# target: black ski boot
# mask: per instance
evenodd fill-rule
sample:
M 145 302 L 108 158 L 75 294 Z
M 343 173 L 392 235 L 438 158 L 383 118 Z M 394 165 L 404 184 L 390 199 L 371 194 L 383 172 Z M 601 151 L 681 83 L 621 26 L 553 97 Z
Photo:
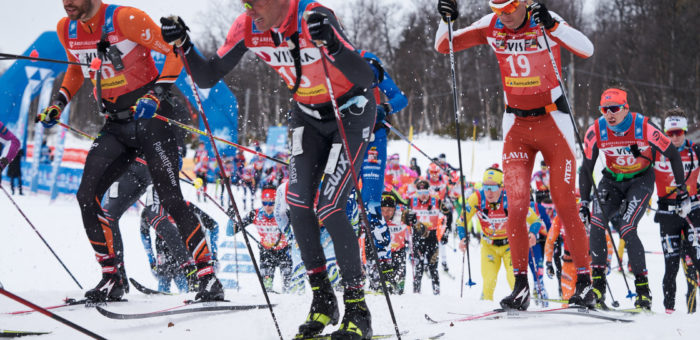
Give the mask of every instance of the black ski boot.
M 508 296 L 502 299 L 500 302 L 501 307 L 505 309 L 527 310 L 530 302 L 530 297 L 529 286 L 528 282 L 527 273 L 521 273 L 516 275 L 515 276 L 515 282 L 513 292 Z
M 198 291 L 199 285 L 199 281 L 197 277 L 197 269 L 195 265 L 191 264 L 188 264 L 182 267 L 182 272 L 185 277 L 187 284 L 188 288 L 188 292 L 193 292 Z
M 299 326 L 298 333 L 294 338 L 301 339 L 314 336 L 320 334 L 328 324 L 336 325 L 339 320 L 339 312 L 337 300 L 326 271 L 318 273 L 310 274 L 309 279 L 312 288 L 313 296 L 311 307 L 305 322 Z
M 576 305 L 582 307 L 591 308 L 595 308 L 598 297 L 593 288 L 591 282 L 590 275 L 587 273 L 583 274 L 578 274 L 574 293 L 569 300 L 569 305 Z
M 649 287 L 647 275 L 641 274 L 643 275 L 635 275 L 635 284 L 637 296 L 635 302 L 635 307 L 640 308 L 646 310 L 651 310 L 652 299 Z
M 88 290 L 85 294 L 86 299 L 90 302 L 97 302 L 116 301 L 121 300 L 125 292 L 125 287 L 126 283 L 120 273 L 121 264 L 117 264 L 115 258 L 111 258 L 101 262 L 102 270 L 102 278 L 95 288 Z
M 371 323 L 371 314 L 366 304 L 363 289 L 346 289 L 343 294 L 345 307 L 345 312 L 339 329 L 331 334 L 331 340 L 362 340 L 371 339 L 373 333 Z
M 129 293 L 130 287 L 130 286 L 127 274 L 126 273 L 124 264 L 122 263 L 123 264 L 119 267 L 119 271 L 121 276 L 124 283 L 124 293 L 127 294 Z
M 592 290 L 595 295 L 595 308 L 605 310 L 609 309 L 605 302 L 605 296 L 607 284 L 606 275 L 606 267 L 593 267 L 591 275 L 593 283 L 592 284 Z
M 196 275 L 198 278 L 198 291 L 195 297 L 195 301 L 224 301 L 224 290 L 222 285 L 215 275 L 213 267 L 207 263 L 203 265 L 198 265 L 199 269 Z

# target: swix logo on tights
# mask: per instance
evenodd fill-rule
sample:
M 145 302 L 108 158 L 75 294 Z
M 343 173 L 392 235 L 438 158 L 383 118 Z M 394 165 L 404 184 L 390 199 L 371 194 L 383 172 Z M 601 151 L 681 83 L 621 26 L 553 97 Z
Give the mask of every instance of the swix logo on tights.
M 566 161 L 564 177 L 564 181 L 568 184 L 570 184 L 571 179 L 572 175 L 571 176 L 572 166 L 572 161 L 569 159 L 566 160 Z
M 346 171 L 350 167 L 350 162 L 345 158 L 345 154 L 341 152 L 338 162 L 336 166 L 336 171 L 331 175 L 326 174 L 327 176 L 328 184 L 324 190 L 323 194 L 327 199 L 332 200 L 334 194 L 335 194 L 338 185 L 341 181 Z
M 627 208 L 624 215 L 623 216 L 623 220 L 625 221 L 629 221 L 631 220 L 636 209 L 641 202 L 641 199 L 636 198 L 636 196 L 633 196 L 633 197 L 628 204 Z
M 516 160 L 528 160 L 529 158 L 528 154 L 524 152 L 509 152 L 503 154 L 503 161 Z

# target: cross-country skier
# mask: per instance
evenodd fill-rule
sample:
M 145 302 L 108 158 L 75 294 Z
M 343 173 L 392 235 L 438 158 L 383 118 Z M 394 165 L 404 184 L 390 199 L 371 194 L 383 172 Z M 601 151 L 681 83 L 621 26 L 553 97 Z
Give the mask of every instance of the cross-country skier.
M 86 292 L 86 297 L 92 301 L 118 300 L 123 296 L 126 283 L 118 271 L 122 264 L 117 261 L 109 224 L 100 205 L 100 199 L 109 187 L 128 167 L 139 153 L 143 154 L 162 204 L 175 220 L 189 251 L 197 263 L 200 291 L 195 295 L 195 300 L 222 300 L 224 296 L 223 288 L 214 273 L 204 235 L 192 210 L 183 199 L 178 180 L 178 150 L 172 127 L 159 119 L 151 119 L 157 113 L 171 118 L 170 88 L 179 75 L 182 65 L 171 47 L 162 39 L 159 28 L 143 11 L 130 7 L 104 4 L 99 0 L 64 0 L 63 4 L 68 17 L 62 18 L 57 25 L 58 37 L 65 49 L 69 60 L 73 62 L 90 63 L 98 55 L 102 63 L 92 63 L 96 71 L 86 66 L 69 65 L 60 90 L 53 98 L 51 105 L 35 118 L 47 128 L 57 124 L 63 109 L 83 84 L 85 78 L 98 82 L 95 93 L 100 111 L 106 115 L 106 122 L 88 153 L 77 196 L 87 234 L 102 269 L 102 280 L 92 289 Z M 166 55 L 163 71 L 159 74 L 150 53 L 152 49 Z
M 424 268 L 426 265 L 432 281 L 432 291 L 434 295 L 440 294 L 440 280 L 438 272 L 439 252 L 438 244 L 445 230 L 444 219 L 441 215 L 445 215 L 451 212 L 441 200 L 431 196 L 430 186 L 427 180 L 423 179 L 419 179 L 415 184 L 416 190 L 414 197 L 409 197 L 409 209 L 404 222 L 413 228 L 412 237 L 415 262 L 413 287 L 414 293 L 420 293 Z
M 202 183 L 200 187 L 196 191 L 197 198 L 198 202 L 203 199 L 206 203 L 206 197 L 207 185 L 208 181 L 207 177 L 209 169 L 209 158 L 208 151 L 206 147 L 205 143 L 200 143 L 194 157 L 194 171 L 196 178 L 200 179 Z
M 594 297 L 590 290 L 590 258 L 585 229 L 577 215 L 574 193 L 575 189 L 576 166 L 573 128 L 571 124 L 567 105 L 551 62 L 540 25 L 544 28 L 558 66 L 561 65 L 560 52 L 564 48 L 583 58 L 591 57 L 594 46 L 584 34 L 569 26 L 558 14 L 548 11 L 543 4 L 535 3 L 528 9 L 524 0 L 490 0 L 489 5 L 494 13 L 488 14 L 466 28 L 456 30 L 453 37 L 454 49 L 458 51 L 479 45 L 488 44 L 493 50 L 499 63 L 506 107 L 503 119 L 504 146 L 503 153 L 504 184 L 509 196 L 510 214 L 507 226 L 515 277 L 515 286 L 512 294 L 502 300 L 501 304 L 503 308 L 524 309 L 528 305 L 529 291 L 527 276 L 528 234 L 524 223 L 528 212 L 529 196 L 529 180 L 537 152 L 541 152 L 550 169 L 550 179 L 552 199 L 572 242 L 572 257 L 577 269 L 579 278 L 575 292 L 570 301 L 575 304 L 590 306 L 594 305 Z M 447 20 L 455 21 L 459 16 L 456 0 L 438 0 L 438 10 L 442 18 L 436 33 L 435 48 L 441 53 L 448 53 L 448 31 Z
M 313 288 L 313 298 L 307 320 L 299 329 L 299 336 L 306 337 L 321 333 L 328 323 L 334 324 L 338 321 L 339 309 L 326 272 L 326 261 L 320 241 L 320 221 L 326 226 L 333 239 L 344 288 L 345 313 L 339 328 L 332 337 L 367 338 L 372 335 L 371 316 L 365 300 L 363 285 L 364 280 L 357 239 L 344 209 L 349 192 L 354 188 L 354 179 L 350 178 L 350 165 L 358 172 L 376 117 L 376 104 L 370 88 L 374 79 L 374 72 L 349 41 L 332 11 L 313 0 L 274 0 L 262 1 L 242 0 L 246 12 L 238 17 L 229 31 L 224 43 L 213 57 L 207 61 L 194 51 L 181 18 L 161 19 L 163 33 L 167 40 L 182 48 L 192 70 L 195 82 L 201 87 L 210 87 L 236 66 L 249 49 L 280 74 L 293 94 L 294 106 L 290 117 L 291 142 L 290 177 L 287 199 L 290 206 L 291 222 Z M 347 139 L 343 140 L 336 123 L 333 100 L 337 102 Z M 314 198 L 325 172 L 319 196 L 318 209 L 314 211 Z M 345 140 L 350 150 L 342 150 Z M 314 42 L 322 43 L 323 47 L 317 48 Z M 349 160 L 345 151 L 351 155 Z
M 445 214 L 445 230 L 439 241 L 440 260 L 443 271 L 449 275 L 449 269 L 447 265 L 446 257 L 447 251 L 446 246 L 450 232 L 452 231 L 452 222 L 453 216 L 452 212 L 454 209 L 452 201 L 447 196 L 449 188 L 448 186 L 451 178 L 449 174 L 449 165 L 445 162 L 445 166 L 443 168 L 439 168 L 437 164 L 433 163 L 429 165 L 426 177 L 430 185 L 431 197 L 434 197 L 444 204 L 446 211 L 450 212 Z
M 290 290 L 290 281 L 292 273 L 292 264 L 290 244 L 287 239 L 284 232 L 278 224 L 274 212 L 277 187 L 267 185 L 262 188 L 261 199 L 263 207 L 259 209 L 252 210 L 247 218 L 243 222 L 242 227 L 234 222 L 234 232 L 238 232 L 250 224 L 254 224 L 260 237 L 260 268 L 266 290 L 272 291 L 275 271 L 278 266 L 283 279 L 283 292 L 286 293 Z
M 20 142 L 14 134 L 0 121 L 0 174 L 14 159 L 17 155 L 20 149 Z M 20 183 L 20 193 L 21 191 L 21 181 Z M 13 188 L 13 194 L 14 192 L 14 186 Z M 1 186 L 1 180 L 0 183 Z
M 379 255 L 379 266 L 377 266 L 372 259 L 368 259 L 370 271 L 370 288 L 378 289 L 380 284 L 371 278 L 380 276 L 371 274 L 376 270 L 380 270 L 390 275 L 394 273 L 388 273 L 393 267 L 391 263 L 392 258 L 390 245 L 391 237 L 386 221 L 382 220 L 382 216 L 380 208 L 380 203 L 384 189 L 385 172 L 387 164 L 387 129 L 382 120 L 390 120 L 390 116 L 405 108 L 408 102 L 406 97 L 383 66 L 380 58 L 368 51 L 360 50 L 359 54 L 371 64 L 375 73 L 375 79 L 373 91 L 377 105 L 377 115 L 370 143 L 365 154 L 361 170 L 362 188 L 361 192 L 363 201 L 367 210 L 370 223 L 370 232 Z M 381 104 L 382 92 L 387 100 Z
M 393 275 L 390 279 L 394 288 L 394 292 L 399 295 L 403 293 L 405 285 L 406 267 L 407 248 L 410 235 L 408 226 L 402 221 L 402 212 L 397 205 L 397 200 L 393 193 L 389 192 L 382 192 L 381 210 L 382 216 L 387 224 L 391 234 L 391 253 L 392 259 L 391 263 L 393 268 Z
M 679 151 L 685 174 L 684 177 L 688 192 L 693 206 L 686 219 L 682 217 L 678 210 L 678 193 L 676 189 L 677 185 L 674 178 L 670 161 L 664 156 L 657 153 L 654 166 L 655 179 L 658 198 L 658 209 L 654 220 L 659 223 L 661 240 L 665 263 L 665 271 L 662 283 L 664 296 L 663 303 L 667 313 L 671 314 L 675 310 L 676 278 L 684 244 L 695 268 L 700 268 L 698 257 L 700 253 L 700 247 L 695 240 L 700 232 L 697 228 L 700 224 L 700 204 L 698 204 L 697 189 L 698 176 L 700 172 L 700 146 L 687 139 L 686 134 L 688 126 L 687 114 L 681 108 L 674 108 L 666 111 L 664 118 L 664 131 L 675 148 Z M 688 295 L 696 296 L 694 292 L 689 291 Z M 683 243 L 690 243 L 690 247 Z
M 510 211 L 508 197 L 503 186 L 503 173 L 499 168 L 490 167 L 484 172 L 482 185 L 480 189 L 473 192 L 467 199 L 466 210 L 467 222 L 477 215 L 482 229 L 481 246 L 481 271 L 484 282 L 481 299 L 486 300 L 492 300 L 497 281 L 498 274 L 502 263 L 504 267 L 509 285 L 513 288 L 515 281 L 512 268 L 511 253 L 506 228 Z M 530 234 L 540 229 L 542 222 L 532 209 L 528 207 L 528 214 L 526 220 Z M 464 252 L 467 246 L 467 238 L 464 220 L 460 214 L 457 224 L 457 232 L 460 238 L 459 248 Z
M 145 205 L 141 215 L 140 230 L 142 242 L 148 258 L 151 270 L 158 280 L 158 291 L 170 292 L 171 281 L 175 282 L 180 292 L 186 292 L 197 288 L 194 264 L 192 257 L 188 254 L 174 222 L 161 205 L 157 192 L 153 189 L 153 185 L 149 185 L 146 190 Z M 189 201 L 186 204 L 192 208 L 201 225 L 205 230 L 207 244 L 211 250 L 210 256 L 215 268 L 217 267 L 217 247 L 219 228 L 218 223 L 210 216 Z M 151 227 L 155 232 L 156 238 L 154 254 L 150 231 Z
M 579 179 L 579 186 L 582 200 L 580 209 L 581 217 L 586 222 L 590 221 L 590 245 L 592 256 L 593 291 L 598 302 L 604 302 L 606 287 L 605 273 L 606 267 L 605 236 L 609 220 L 617 211 L 623 211 L 618 229 L 621 238 L 625 240 L 632 272 L 635 276 L 636 296 L 635 307 L 651 309 L 651 295 L 647 275 L 644 247 L 637 233 L 637 226 L 644 213 L 654 189 L 654 173 L 652 169 L 654 154 L 660 153 L 667 157 L 675 182 L 671 191 L 676 190 L 675 205 L 685 207 L 680 214 L 681 218 L 686 216 L 690 207 L 690 199 L 686 187 L 682 162 L 678 151 L 664 134 L 645 117 L 638 113 L 630 112 L 626 92 L 618 88 L 609 88 L 604 91 L 601 97 L 599 110 L 603 116 L 590 126 L 585 135 L 585 154 Z M 602 178 L 598 185 L 598 194 L 593 199 L 593 211 L 588 210 L 591 199 L 592 173 L 600 151 L 604 154 L 605 164 Z

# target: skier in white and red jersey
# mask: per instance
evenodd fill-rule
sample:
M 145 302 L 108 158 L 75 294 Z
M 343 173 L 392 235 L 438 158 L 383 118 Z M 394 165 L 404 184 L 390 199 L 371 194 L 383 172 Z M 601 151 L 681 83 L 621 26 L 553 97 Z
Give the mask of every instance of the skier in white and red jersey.
M 661 240 L 665 263 L 665 271 L 662 283 L 664 298 L 663 303 L 667 313 L 671 313 L 675 310 L 676 278 L 682 255 L 688 255 L 692 263 L 691 267 L 700 268 L 699 257 L 700 248 L 694 240 L 700 231 L 695 227 L 700 226 L 700 211 L 698 203 L 697 188 L 698 176 L 700 172 L 700 145 L 694 143 L 685 137 L 689 122 L 685 113 L 680 107 L 665 111 L 664 130 L 674 147 L 679 151 L 685 172 L 685 180 L 692 205 L 691 211 L 687 216 L 687 220 L 681 217 L 677 209 L 677 187 L 669 160 L 661 154 L 656 154 L 654 167 L 658 207 L 655 217 L 655 222 L 659 223 Z M 688 292 L 686 300 L 689 314 L 694 311 L 694 302 L 696 294 L 692 283 L 696 281 L 696 276 L 688 276 Z
M 233 69 L 249 49 L 280 75 L 293 95 L 293 105 L 290 117 L 291 142 L 290 175 L 287 198 L 290 208 L 290 219 L 313 290 L 313 299 L 306 322 L 299 327 L 299 337 L 308 337 L 321 333 L 328 323 L 337 324 L 339 317 L 338 305 L 326 272 L 326 260 L 320 240 L 320 223 L 324 224 L 332 237 L 344 288 L 345 313 L 338 330 L 333 333 L 333 338 L 365 339 L 372 336 L 371 316 L 364 297 L 364 277 L 357 238 L 349 221 L 345 208 L 349 194 L 354 187 L 354 180 L 350 177 L 352 165 L 359 172 L 377 114 L 375 97 L 370 89 L 375 81 L 375 72 L 367 61 L 363 59 L 347 38 L 333 11 L 313 0 L 242 0 L 246 12 L 237 17 L 216 55 L 207 60 L 194 51 L 182 18 L 161 18 L 164 39 L 183 49 L 195 82 L 201 87 L 211 87 Z M 347 139 L 343 140 L 335 120 L 335 111 L 332 101 L 336 101 Z M 316 211 L 313 205 L 320 183 L 321 187 Z
M 233 225 L 234 232 L 238 232 L 250 224 L 254 224 L 260 236 L 260 269 L 266 290 L 272 291 L 275 270 L 278 266 L 283 277 L 283 292 L 288 292 L 292 271 L 292 262 L 289 244 L 284 232 L 277 222 L 274 213 L 275 200 L 277 188 L 271 185 L 265 185 L 262 190 L 261 197 L 263 208 L 252 210 L 249 215 L 243 222 L 243 228 L 235 222 Z
M 585 35 L 570 26 L 557 14 L 549 11 L 541 4 L 535 3 L 528 8 L 523 0 L 490 0 L 489 5 L 494 13 L 486 15 L 468 27 L 456 30 L 453 36 L 454 50 L 458 51 L 479 45 L 489 45 L 493 50 L 499 63 L 506 107 L 503 119 L 503 131 L 504 139 L 503 156 L 504 182 L 511 206 L 507 227 L 515 278 L 515 285 L 512 294 L 500 301 L 503 308 L 523 309 L 529 296 L 523 292 L 529 289 L 527 277 L 528 253 L 528 231 L 525 225 L 529 202 L 530 189 L 528 180 L 532 171 L 537 152 L 541 152 L 545 161 L 550 167 L 552 199 L 572 242 L 571 253 L 579 277 L 575 294 L 570 298 L 573 304 L 593 306 L 594 297 L 590 290 L 590 258 L 585 228 L 577 215 L 577 206 L 574 198 L 576 170 L 574 129 L 569 116 L 569 109 L 548 54 L 544 39 L 548 39 L 558 68 L 561 64 L 560 55 L 562 47 L 583 58 L 589 58 L 593 53 L 593 44 Z M 455 0 L 438 0 L 438 10 L 442 18 L 436 33 L 435 47 L 439 53 L 448 53 L 448 20 L 455 21 L 459 16 L 458 7 Z M 545 37 L 540 25 L 544 27 Z
M 668 158 L 675 182 L 676 204 L 690 208 L 690 200 L 686 188 L 682 162 L 678 151 L 664 134 L 645 117 L 638 113 L 630 112 L 626 92 L 618 88 L 608 88 L 601 96 L 599 111 L 603 114 L 587 131 L 584 137 L 585 145 L 585 153 L 579 180 L 581 199 L 580 215 L 583 221 L 590 222 L 590 247 L 592 255 L 592 267 L 593 289 L 597 302 L 603 305 L 606 288 L 606 231 L 610 218 L 617 212 L 621 212 L 621 222 L 616 228 L 626 245 L 632 272 L 635 276 L 636 296 L 635 307 L 651 309 L 651 293 L 649 288 L 645 258 L 644 247 L 637 233 L 637 226 L 642 217 L 654 190 L 654 172 L 652 168 L 654 154 L 659 153 Z M 603 176 L 598 185 L 597 195 L 593 199 L 593 211 L 588 210 L 591 199 L 592 174 L 599 152 L 603 153 L 605 161 Z M 680 217 L 685 217 L 689 211 L 682 211 Z

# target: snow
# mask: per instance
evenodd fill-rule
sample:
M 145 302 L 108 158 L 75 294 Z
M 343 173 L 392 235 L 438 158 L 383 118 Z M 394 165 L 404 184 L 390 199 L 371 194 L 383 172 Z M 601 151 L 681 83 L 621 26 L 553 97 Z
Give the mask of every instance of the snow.
M 409 331 L 404 339 L 414 339 L 445 332 L 444 339 L 533 338 L 601 339 L 615 337 L 635 339 L 695 339 L 700 329 L 697 316 L 685 314 L 684 299 L 686 286 L 682 272 L 678 274 L 677 312 L 668 316 L 663 312 L 661 283 L 664 267 L 662 254 L 646 254 L 655 315 L 634 316 L 635 322 L 627 324 L 614 323 L 573 316 L 550 316 L 538 318 L 489 320 L 433 325 L 425 321 L 423 314 L 427 313 L 436 319 L 455 318 L 454 313 L 474 314 L 497 308 L 497 300 L 511 292 L 501 271 L 495 294 L 496 301 L 480 301 L 481 288 L 479 247 L 471 245 L 471 275 L 477 286 L 464 289 L 464 296 L 460 298 L 460 283 L 443 275 L 441 279 L 441 296 L 432 296 L 425 276 L 421 295 L 413 294 L 409 272 L 405 295 L 391 297 L 400 329 Z M 57 314 L 107 338 L 114 339 L 188 339 L 194 337 L 212 339 L 278 339 L 268 309 L 239 312 L 205 313 L 137 320 L 113 320 L 105 318 L 93 309 L 77 306 L 55 310 Z M 83 294 L 5 196 L 0 194 L 0 234 L 0 280 L 7 290 L 43 306 L 57 305 L 66 297 L 79 297 Z M 44 193 L 12 197 L 85 288 L 90 288 L 100 279 L 100 270 L 83 230 L 79 209 L 75 197 L 63 196 L 51 203 Z M 41 339 L 78 339 L 86 336 L 43 315 L 36 313 L 12 316 L 5 313 L 28 308 L 0 295 L 0 329 L 52 331 Z M 125 245 L 125 264 L 130 276 L 150 287 L 156 287 L 156 282 L 150 273 L 138 230 L 138 211 L 132 207 L 121 219 L 121 229 Z M 291 339 L 306 315 L 310 301 L 310 290 L 304 296 L 270 294 L 276 316 L 285 339 Z M 500 161 L 502 142 L 484 140 L 477 143 L 461 142 L 466 175 L 477 180 L 485 168 Z M 119 312 L 147 312 L 178 305 L 184 300 L 193 298 L 193 294 L 154 297 L 141 295 L 133 287 L 126 303 L 111 304 L 108 309 Z M 452 165 L 458 164 L 457 147 L 455 140 L 422 135 L 415 138 L 415 144 L 432 157 L 444 152 Z M 241 274 L 241 291 L 227 290 L 226 297 L 234 303 L 247 304 L 265 304 L 257 279 L 253 275 Z M 394 333 L 384 296 L 368 295 L 367 300 L 372 313 L 375 334 Z M 658 227 L 653 221 L 653 214 L 648 214 L 641 220 L 639 232 L 647 251 L 661 251 Z M 624 297 L 627 292 L 621 274 L 613 273 L 609 278 L 614 295 L 625 309 L 633 303 Z M 458 277 L 462 262 L 461 253 L 453 250 L 454 243 L 450 239 L 447 256 L 451 272 Z M 388 154 L 398 152 L 405 165 L 407 145 L 404 141 L 391 141 Z M 211 203 L 200 203 L 201 207 L 225 226 L 225 216 Z M 551 298 L 556 296 L 556 280 L 544 279 Z M 185 185 L 183 189 L 185 197 L 197 202 L 192 189 Z M 413 149 L 410 156 L 416 157 L 423 168 L 429 163 Z M 476 152 L 474 170 L 470 172 L 472 150 Z M 542 308 L 532 302 L 530 310 Z

